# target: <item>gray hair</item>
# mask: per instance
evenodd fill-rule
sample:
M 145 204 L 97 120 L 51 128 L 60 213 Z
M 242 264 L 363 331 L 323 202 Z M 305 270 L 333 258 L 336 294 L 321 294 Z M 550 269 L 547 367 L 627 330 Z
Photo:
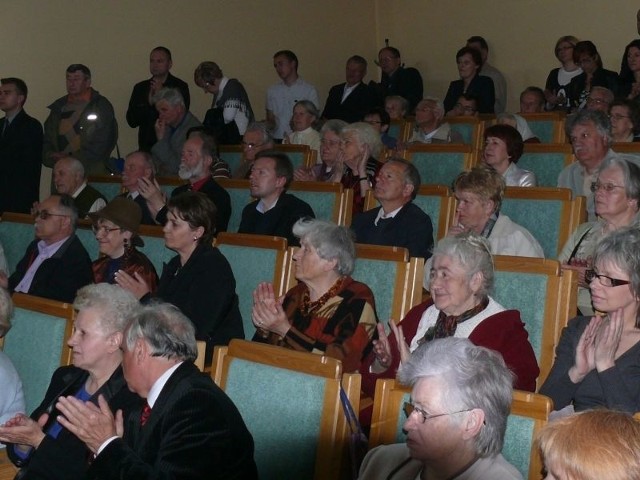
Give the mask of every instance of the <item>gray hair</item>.
M 153 161 L 152 156 L 150 153 L 140 150 L 136 150 L 126 155 L 125 160 L 131 156 L 136 155 L 142 158 L 144 167 L 151 169 L 152 173 L 152 177 L 156 175 L 156 170 L 155 165 Z
M 587 125 L 591 123 L 594 125 L 600 135 L 606 138 L 609 146 L 612 142 L 611 123 L 607 114 L 603 112 L 599 111 L 583 109 L 576 113 L 567 117 L 566 119 L 565 130 L 568 138 L 571 138 L 571 135 L 574 128 L 579 125 Z
M 254 131 L 262 133 L 262 144 L 273 144 L 273 138 L 267 126 L 264 122 L 253 122 L 248 125 L 246 131 L 245 129 L 245 133 Z
M 636 201 L 636 210 L 640 209 L 640 167 L 636 164 L 618 155 L 616 155 L 605 159 L 599 168 L 598 173 L 598 177 L 605 170 L 611 168 L 618 168 L 621 170 L 623 178 L 625 193 L 628 198 Z
M 433 252 L 433 257 L 440 256 L 447 256 L 457 261 L 465 272 L 469 281 L 477 273 L 482 274 L 482 283 L 477 295 L 486 296 L 492 291 L 494 284 L 494 271 L 493 260 L 490 250 L 490 246 L 487 240 L 476 233 L 470 232 L 466 232 L 452 237 L 445 237 L 438 242 Z
M 593 86 L 590 91 L 589 94 L 589 98 L 594 92 L 598 91 L 602 92 L 608 105 L 609 105 L 613 102 L 614 98 L 614 93 L 609 89 L 605 87 L 601 86 Z
M 628 275 L 631 283 L 629 287 L 634 298 L 636 299 L 640 298 L 640 228 L 636 225 L 623 228 L 614 231 L 605 236 L 597 245 L 593 257 L 593 265 L 597 267 L 607 263 L 614 265 Z M 635 327 L 640 329 L 640 310 L 636 312 L 636 320 Z
M 407 114 L 409 109 L 409 104 L 408 100 L 401 96 L 397 95 L 390 95 L 385 98 L 385 105 L 387 101 L 395 102 L 398 103 L 403 114 L 403 116 Z
M 74 232 L 76 228 L 78 220 L 78 210 L 75 201 L 71 195 L 65 194 L 52 194 L 51 197 L 59 197 L 59 209 L 65 214 L 69 216 L 70 220 L 71 227 Z
M 352 133 L 357 140 L 359 147 L 366 145 L 368 146 L 370 153 L 373 158 L 378 159 L 384 147 L 380 139 L 380 135 L 369 123 L 363 122 L 355 122 L 344 127 L 341 134 L 341 138 Z
M 413 163 L 404 159 L 400 157 L 390 157 L 386 163 L 394 163 L 399 164 L 404 166 L 404 174 L 403 178 L 405 184 L 413 185 L 413 189 L 411 198 L 412 200 L 416 198 L 421 183 L 421 179 L 419 171 Z
M 445 116 L 445 110 L 443 102 L 438 98 L 436 97 L 431 96 L 427 96 L 420 101 L 416 107 L 423 103 L 424 102 L 432 102 L 436 111 L 436 115 L 441 118 Z
M 321 114 L 317 107 L 316 106 L 312 101 L 308 100 L 300 100 L 295 103 L 294 107 L 299 106 L 303 107 L 306 112 L 311 115 L 315 117 L 316 121 L 320 118 Z
M 512 399 L 512 385 L 514 376 L 499 353 L 484 347 L 476 346 L 467 338 L 448 337 L 427 342 L 416 349 L 412 354 L 408 362 L 402 365 L 398 372 L 398 378 L 401 383 L 413 386 L 421 379 L 427 377 L 436 377 L 445 384 L 444 390 L 439 392 L 440 404 L 450 412 L 478 408 L 484 412 L 485 424 L 475 438 L 476 453 L 483 458 L 499 454 L 502 450 L 507 421 Z M 451 416 L 452 421 L 462 422 L 456 416 Z
M 125 334 L 125 339 L 128 350 L 133 350 L 138 339 L 144 340 L 150 347 L 152 356 L 189 361 L 194 361 L 197 356 L 197 348 L 194 325 L 176 306 L 166 303 L 155 303 L 143 307 L 131 318 Z
M 13 315 L 14 309 L 13 303 L 10 295 L 6 289 L 0 287 L 0 338 L 3 338 L 8 332 L 11 328 L 11 319 Z
M 91 284 L 79 289 L 74 300 L 73 305 L 74 309 L 78 311 L 89 309 L 95 309 L 99 311 L 99 324 L 101 329 L 104 333 L 109 334 L 116 332 L 123 332 L 131 316 L 135 314 L 140 307 L 139 301 L 128 291 L 117 285 L 105 283 Z
M 348 125 L 345 121 L 338 119 L 331 119 L 326 121 L 323 125 L 320 130 L 321 135 L 328 131 L 329 131 L 339 136 L 344 128 Z
M 171 106 L 176 106 L 180 105 L 186 108 L 183 96 L 179 90 L 175 88 L 163 88 L 154 95 L 152 100 L 154 105 L 161 101 L 165 101 Z
M 353 272 L 355 261 L 355 245 L 353 239 L 353 234 L 348 227 L 340 226 L 328 221 L 313 219 L 300 219 L 294 225 L 292 231 L 295 236 L 306 241 L 315 248 L 319 257 L 328 261 L 337 260 L 335 270 L 341 275 L 349 275 Z

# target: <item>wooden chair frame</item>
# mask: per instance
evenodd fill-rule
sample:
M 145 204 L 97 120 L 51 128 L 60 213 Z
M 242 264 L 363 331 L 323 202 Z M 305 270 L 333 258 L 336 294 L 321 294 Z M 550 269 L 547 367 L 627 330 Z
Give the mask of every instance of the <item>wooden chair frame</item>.
M 489 118 L 495 118 L 495 116 L 492 115 L 488 116 L 483 116 L 478 118 L 465 116 L 446 117 L 446 122 L 450 124 L 469 124 L 473 126 L 473 131 L 470 146 L 473 151 L 477 150 L 482 143 L 485 126 L 485 121 Z
M 376 383 L 371 427 L 369 439 L 369 450 L 380 445 L 397 443 L 397 433 L 398 417 L 402 407 L 403 399 L 406 395 L 411 393 L 411 388 L 402 385 L 394 379 L 379 379 Z M 549 414 L 552 409 L 552 401 L 546 396 L 529 392 L 514 390 L 511 406 L 511 414 L 530 418 L 534 421 L 533 439 L 542 427 L 547 423 Z M 540 457 L 533 447 L 533 443 L 531 448 L 528 480 L 537 480 L 541 479 L 542 462 Z
M 558 111 L 550 111 L 552 112 L 530 113 L 517 113 L 529 123 L 539 121 L 553 121 L 553 137 L 551 142 L 544 142 L 541 144 L 558 143 L 566 143 L 565 124 L 566 113 Z M 529 145 L 537 145 L 535 144 L 526 144 Z
M 349 429 L 340 401 L 340 385 L 344 389 L 355 411 L 359 411 L 360 378 L 359 374 L 342 374 L 342 365 L 340 361 L 323 355 L 295 351 L 276 346 L 234 339 L 228 346 L 215 347 L 211 375 L 216 384 L 225 390 L 230 364 L 235 358 L 283 369 L 291 370 L 325 378 L 326 382 L 319 435 L 320 439 L 316 453 L 315 472 L 314 479 L 321 480 L 340 477 L 346 463 Z

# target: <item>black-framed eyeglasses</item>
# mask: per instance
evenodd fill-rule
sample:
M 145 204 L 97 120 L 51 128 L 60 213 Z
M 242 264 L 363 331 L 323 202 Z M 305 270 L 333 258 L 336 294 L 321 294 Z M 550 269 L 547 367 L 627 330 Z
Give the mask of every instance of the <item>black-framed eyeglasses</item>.
M 111 231 L 121 230 L 121 228 L 119 227 L 115 227 L 111 228 L 104 225 L 100 226 L 101 225 L 92 225 L 92 230 L 96 236 L 98 233 L 102 233 L 104 235 L 108 235 Z
M 606 183 L 592 182 L 590 188 L 591 192 L 595 193 L 599 190 L 603 190 L 604 192 L 609 193 L 613 192 L 616 188 L 625 188 L 624 186 L 612 184 L 613 183 Z
M 64 217 L 68 217 L 71 215 L 65 214 L 59 214 L 51 213 L 46 210 L 37 210 L 39 211 L 34 211 L 33 214 L 34 218 L 39 218 L 43 220 L 47 220 L 49 218 L 53 216 Z
M 615 287 L 625 285 L 629 285 L 631 282 L 627 280 L 623 280 L 617 279 L 604 275 L 599 274 L 593 269 L 589 269 L 585 271 L 585 281 L 590 284 L 597 277 L 602 286 L 609 287 Z
M 471 411 L 473 409 L 466 409 L 453 412 L 442 413 L 438 414 L 429 414 L 424 410 L 416 406 L 410 402 L 405 402 L 403 406 L 403 411 L 408 419 L 414 412 L 419 414 L 422 419 L 421 423 L 425 423 L 429 419 L 450 415 Z

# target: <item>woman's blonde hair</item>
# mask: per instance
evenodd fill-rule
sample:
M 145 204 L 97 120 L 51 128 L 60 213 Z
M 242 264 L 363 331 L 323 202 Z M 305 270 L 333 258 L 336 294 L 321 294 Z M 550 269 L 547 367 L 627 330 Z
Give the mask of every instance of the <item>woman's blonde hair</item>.
M 540 432 L 536 440 L 536 445 L 547 467 L 562 473 L 567 480 L 638 480 L 640 476 L 640 423 L 628 414 L 604 409 L 587 411 L 549 423 Z

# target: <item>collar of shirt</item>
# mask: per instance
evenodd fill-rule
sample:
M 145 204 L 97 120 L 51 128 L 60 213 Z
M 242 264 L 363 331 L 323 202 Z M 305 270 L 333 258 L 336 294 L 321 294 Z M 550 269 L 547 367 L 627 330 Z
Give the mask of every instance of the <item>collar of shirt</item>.
M 76 199 L 83 190 L 84 190 L 87 185 L 87 181 L 83 182 L 81 186 L 72 194 L 72 198 Z
M 190 189 L 193 191 L 198 191 L 208 182 L 211 177 L 212 176 L 207 176 L 206 178 L 199 180 L 195 182 L 190 185 Z
M 153 407 L 161 392 L 170 377 L 175 371 L 183 362 L 179 362 L 167 370 L 155 381 L 148 394 L 146 399 L 148 404 L 150 408 L 154 408 Z
M 403 207 L 404 205 L 401 206 L 388 214 L 384 214 L 384 209 L 381 207 L 378 212 L 378 214 L 375 220 L 374 221 L 374 225 L 378 226 L 378 221 L 381 219 L 387 219 L 394 218 L 397 214 Z
M 54 255 L 66 240 L 70 237 L 68 236 L 54 243 L 47 245 L 45 241 L 41 240 L 37 244 L 39 256 L 42 256 L 47 259 Z
M 217 92 L 216 98 L 220 98 L 222 95 L 224 89 L 229 80 L 229 78 L 225 76 L 223 76 L 220 82 L 218 93 Z
M 345 83 L 345 85 L 342 98 L 342 102 L 352 93 L 354 89 L 358 87 L 360 85 L 360 81 L 359 83 L 349 86 L 349 85 Z
M 4 121 L 9 123 L 9 124 L 13 123 L 13 122 L 15 118 L 20 112 L 22 110 L 19 110 L 12 115 L 5 115 L 4 119 L 6 120 Z
M 266 204 L 262 198 L 257 204 L 256 208 L 259 212 L 264 213 L 275 207 L 279 199 L 279 198 L 271 205 L 270 206 L 266 205 Z

